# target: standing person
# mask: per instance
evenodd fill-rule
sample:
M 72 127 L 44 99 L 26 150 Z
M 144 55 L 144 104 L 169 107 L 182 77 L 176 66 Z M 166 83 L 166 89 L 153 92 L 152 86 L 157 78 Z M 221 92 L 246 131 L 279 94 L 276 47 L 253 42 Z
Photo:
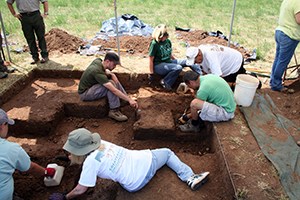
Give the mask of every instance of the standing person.
M 39 62 L 39 57 L 38 50 L 36 42 L 36 36 L 37 38 L 39 47 L 41 52 L 40 53 L 42 58 L 40 63 L 44 63 L 49 60 L 45 37 L 45 27 L 44 20 L 42 20 L 48 16 L 48 4 L 47 0 L 6 0 L 8 8 L 13 16 L 20 20 L 22 26 L 22 30 L 25 37 L 31 53 L 33 60 L 30 64 L 35 64 Z M 44 10 L 43 16 L 41 13 L 40 10 L 40 1 L 43 4 Z M 13 2 L 16 2 L 16 6 L 19 13 L 16 12 L 13 6 Z
M 186 66 L 186 59 L 176 59 L 172 54 L 172 44 L 169 38 L 169 34 L 168 34 L 166 25 L 162 24 L 156 26 L 152 34 L 152 40 L 149 47 L 149 62 L 150 78 L 155 73 L 165 77 L 159 81 L 163 88 L 167 90 L 171 90 L 173 85 L 181 72 L 182 68 Z M 201 72 L 200 68 L 196 65 L 192 65 L 191 68 L 200 74 Z
M 192 71 L 189 71 L 184 74 L 183 79 L 187 86 L 197 91 L 196 98 L 192 100 L 190 104 L 191 114 L 191 118 L 186 124 L 178 126 L 182 132 L 199 132 L 203 121 L 218 122 L 223 121 L 227 121 L 234 118 L 234 113 L 236 108 L 236 104 L 234 98 L 233 93 L 226 81 L 220 77 L 216 75 L 210 74 L 201 76 L 196 73 Z
M 3 42 L 1 34 L 1 28 L 0 31 L 0 51 L 1 49 L 0 56 L 0 80 L 1 78 L 5 78 L 9 75 L 6 73 L 12 73 L 16 70 L 14 68 L 8 69 L 8 66 L 10 66 L 10 62 L 8 62 L 4 60 L 3 61 L 2 55 L 3 51 L 2 46 Z M 4 55 L 3 56 L 4 58 Z
M 275 31 L 276 50 L 275 59 L 273 63 L 270 81 L 270 86 L 272 90 L 277 91 L 284 91 L 289 90 L 282 85 L 282 77 L 289 63 L 300 40 L 300 0 L 283 0 L 280 8 L 280 12 L 279 16 L 278 25 Z
M 238 74 L 245 74 L 246 72 L 243 66 L 244 64 L 244 60 L 242 54 L 238 51 L 232 48 L 220 45 L 214 44 L 204 44 L 206 45 L 201 45 L 197 47 L 191 47 L 187 49 L 186 54 L 187 60 L 186 65 L 193 65 L 196 63 L 201 65 L 202 71 L 206 74 L 214 74 L 222 77 L 227 82 L 232 84 L 235 83 Z
M 8 125 L 13 125 L 15 120 L 8 118 L 7 114 L 4 110 L 0 109 L 0 189 L 1 199 L 12 200 L 13 198 L 14 185 L 13 174 L 17 169 L 22 172 L 26 172 L 25 171 L 37 176 L 46 176 L 53 177 L 55 174 L 55 168 L 46 168 L 46 169 L 35 163 L 30 161 L 30 157 L 28 155 L 22 147 L 16 143 L 10 142 L 5 139 L 8 133 Z
M 101 140 L 99 133 L 93 133 L 84 128 L 78 128 L 69 133 L 68 139 L 62 148 L 70 153 L 70 157 L 71 163 L 83 165 L 79 181 L 76 187 L 71 191 L 65 195 L 60 193 L 55 193 L 50 196 L 49 200 L 72 199 L 86 192 L 89 187 L 94 187 L 97 181 L 97 177 L 112 180 L 119 183 L 123 188 L 130 192 L 136 192 L 143 188 L 152 178 L 160 168 L 166 165 L 172 169 L 178 176 L 181 180 L 187 183 L 189 187 L 193 190 L 199 189 L 208 179 L 209 172 L 205 172 L 200 174 L 194 174 L 193 170 L 176 156 L 174 152 L 167 148 L 163 148 L 152 150 L 130 150 L 107 141 Z
M 91 101 L 99 99 L 107 96 L 110 109 L 108 116 L 113 119 L 117 121 L 124 121 L 128 120 L 127 116 L 126 116 L 119 111 L 120 103 L 120 98 L 128 102 L 133 108 L 138 109 L 138 103 L 129 97 L 115 74 L 111 72 L 116 66 L 121 63 L 118 55 L 112 52 L 108 52 L 105 57 L 103 62 L 101 58 L 96 58 L 87 68 L 81 76 L 80 81 L 78 88 L 78 92 L 82 101 Z

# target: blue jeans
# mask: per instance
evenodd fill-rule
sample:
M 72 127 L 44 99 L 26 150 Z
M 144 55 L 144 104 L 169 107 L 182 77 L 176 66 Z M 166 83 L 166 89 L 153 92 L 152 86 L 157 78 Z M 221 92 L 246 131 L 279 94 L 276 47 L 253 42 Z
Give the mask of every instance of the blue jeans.
M 160 63 L 154 66 L 154 72 L 160 75 L 164 76 L 164 80 L 165 84 L 171 87 L 172 87 L 179 75 L 183 68 L 187 66 L 186 64 L 186 60 L 184 59 L 176 59 L 169 63 Z M 189 66 L 192 70 L 199 74 L 202 74 L 201 70 L 199 65 L 196 64 L 192 66 Z
M 190 178 L 194 173 L 192 169 L 187 165 L 181 161 L 173 151 L 167 148 L 161 148 L 159 149 L 151 150 L 152 154 L 152 163 L 148 172 L 143 182 L 138 188 L 133 191 L 129 192 L 134 192 L 139 190 L 143 188 L 152 178 L 156 173 L 156 171 L 165 165 L 166 165 L 173 170 L 182 181 L 186 182 L 188 178 Z
M 290 61 L 299 42 L 299 41 L 292 39 L 283 32 L 279 30 L 276 30 L 275 34 L 276 48 L 276 53 L 274 62 L 272 68 L 271 76 L 270 81 L 270 85 L 272 90 L 279 91 L 283 88 L 282 81 L 282 77 Z

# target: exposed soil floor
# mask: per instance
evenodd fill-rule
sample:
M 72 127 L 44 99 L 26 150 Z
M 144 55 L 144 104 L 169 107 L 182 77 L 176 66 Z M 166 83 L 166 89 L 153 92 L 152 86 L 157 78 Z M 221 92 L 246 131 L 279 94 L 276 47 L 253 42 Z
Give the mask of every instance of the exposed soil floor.
M 132 74 L 119 75 L 121 81 L 131 96 L 137 98 L 142 110 L 141 116 L 137 118 L 134 111 L 124 102 L 121 110 L 129 117 L 129 121 L 125 123 L 118 123 L 106 117 L 108 110 L 107 104 L 105 100 L 93 102 L 80 102 L 77 93 L 77 86 L 81 72 L 76 75 L 62 76 L 71 78 L 60 78 L 59 72 L 52 74 L 47 71 L 41 71 L 37 78 L 33 77 L 25 82 L 4 91 L 7 96 L 1 96 L 0 103 L 2 108 L 8 112 L 10 117 L 16 119 L 16 124 L 10 128 L 12 136 L 8 139 L 19 143 L 28 153 L 33 161 L 45 166 L 49 163 L 57 163 L 66 167 L 64 177 L 59 187 L 48 188 L 44 186 L 42 179 L 28 174 L 15 173 L 15 190 L 19 197 L 30 200 L 45 199 L 53 192 L 63 192 L 71 190 L 75 184 L 77 175 L 80 170 L 75 166 L 69 166 L 69 163 L 54 158 L 59 155 L 64 155 L 62 148 L 69 132 L 76 128 L 85 127 L 93 131 L 100 133 L 102 138 L 131 149 L 138 149 L 168 147 L 177 153 L 181 159 L 192 167 L 195 172 L 210 171 L 210 179 L 199 191 L 193 192 L 183 183 L 176 176 L 167 166 L 160 170 L 150 183 L 141 191 L 131 194 L 122 189 L 118 184 L 105 180 L 98 180 L 97 186 L 89 190 L 81 199 L 217 199 L 234 199 L 234 192 L 238 192 L 239 199 L 287 199 L 274 168 L 261 152 L 239 109 L 237 109 L 235 119 L 229 122 L 214 124 L 207 123 L 205 129 L 199 134 L 183 134 L 178 131 L 176 120 L 187 106 L 192 98 L 191 94 L 181 95 L 171 92 L 165 92 L 157 85 L 148 86 L 146 75 L 132 83 Z M 58 62 L 52 62 L 51 58 L 63 58 L 68 63 L 79 61 L 85 62 L 82 57 L 78 58 L 74 55 L 80 45 L 86 44 L 79 38 L 59 29 L 52 29 L 46 36 L 48 47 L 50 51 L 50 61 L 45 67 L 51 68 Z M 294 122 L 299 128 L 300 124 L 300 79 L 291 81 L 286 81 L 286 85 L 295 90 L 294 94 L 273 92 L 265 84 L 259 92 L 269 94 L 283 115 Z M 137 57 L 132 62 L 140 62 L 140 57 L 147 57 L 148 46 L 151 38 L 146 38 L 131 36 L 125 36 L 121 43 L 121 48 L 135 49 L 134 54 L 122 53 L 123 57 Z M 226 45 L 226 41 L 220 38 L 208 36 L 203 30 L 192 32 L 178 32 L 178 37 L 192 45 L 198 45 L 202 43 L 217 43 Z M 97 40 L 92 44 L 115 48 L 115 39 L 108 41 Z M 10 74 L 8 79 L 0 80 L 4 83 L 10 83 L 18 75 Z M 242 48 L 237 48 L 246 58 L 250 54 Z M 132 65 L 136 72 L 144 71 L 137 65 Z M 296 141 L 300 139 L 300 135 L 293 135 Z M 26 85 L 21 91 L 16 88 Z M 150 122 L 156 126 L 149 126 Z M 228 166 L 231 176 L 228 175 Z

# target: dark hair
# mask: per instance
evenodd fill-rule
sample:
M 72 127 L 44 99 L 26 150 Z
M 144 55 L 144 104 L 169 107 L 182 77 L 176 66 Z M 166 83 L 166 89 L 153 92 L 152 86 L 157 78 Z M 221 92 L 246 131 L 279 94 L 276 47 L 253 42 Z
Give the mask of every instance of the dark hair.
M 118 55 L 116 53 L 112 52 L 107 52 L 104 58 L 104 60 L 107 60 L 112 61 L 116 64 L 120 64 L 120 59 Z
M 193 71 L 187 71 L 183 76 L 183 80 L 186 84 L 187 83 L 190 81 L 194 81 L 198 79 L 199 76 L 200 75 Z

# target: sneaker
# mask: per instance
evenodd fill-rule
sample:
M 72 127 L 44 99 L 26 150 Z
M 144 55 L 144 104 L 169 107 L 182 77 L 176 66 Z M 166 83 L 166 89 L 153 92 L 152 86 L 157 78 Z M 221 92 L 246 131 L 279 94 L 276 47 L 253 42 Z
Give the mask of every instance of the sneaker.
M 0 79 L 5 78 L 9 75 L 5 72 L 0 72 Z
M 165 83 L 163 79 L 161 79 L 160 83 L 163 88 L 168 91 L 172 90 L 172 89 L 169 85 Z
M 33 65 L 38 63 L 39 61 L 38 57 L 37 59 L 35 59 L 29 64 L 32 64 Z
M 202 185 L 206 183 L 208 179 L 209 172 L 202 172 L 204 173 L 196 174 L 192 175 L 187 181 L 188 186 L 193 190 L 195 190 L 199 189 Z
M 179 129 L 183 132 L 200 132 L 200 126 L 194 126 L 191 122 L 191 120 L 188 121 L 188 122 L 184 124 L 179 126 Z
M 118 110 L 110 110 L 108 116 L 109 117 L 116 120 L 117 121 L 121 122 L 129 120 L 128 119 L 128 117 L 123 114 Z
M 41 61 L 41 63 L 45 63 L 50 60 L 49 59 L 47 56 L 46 58 L 42 58 Z

